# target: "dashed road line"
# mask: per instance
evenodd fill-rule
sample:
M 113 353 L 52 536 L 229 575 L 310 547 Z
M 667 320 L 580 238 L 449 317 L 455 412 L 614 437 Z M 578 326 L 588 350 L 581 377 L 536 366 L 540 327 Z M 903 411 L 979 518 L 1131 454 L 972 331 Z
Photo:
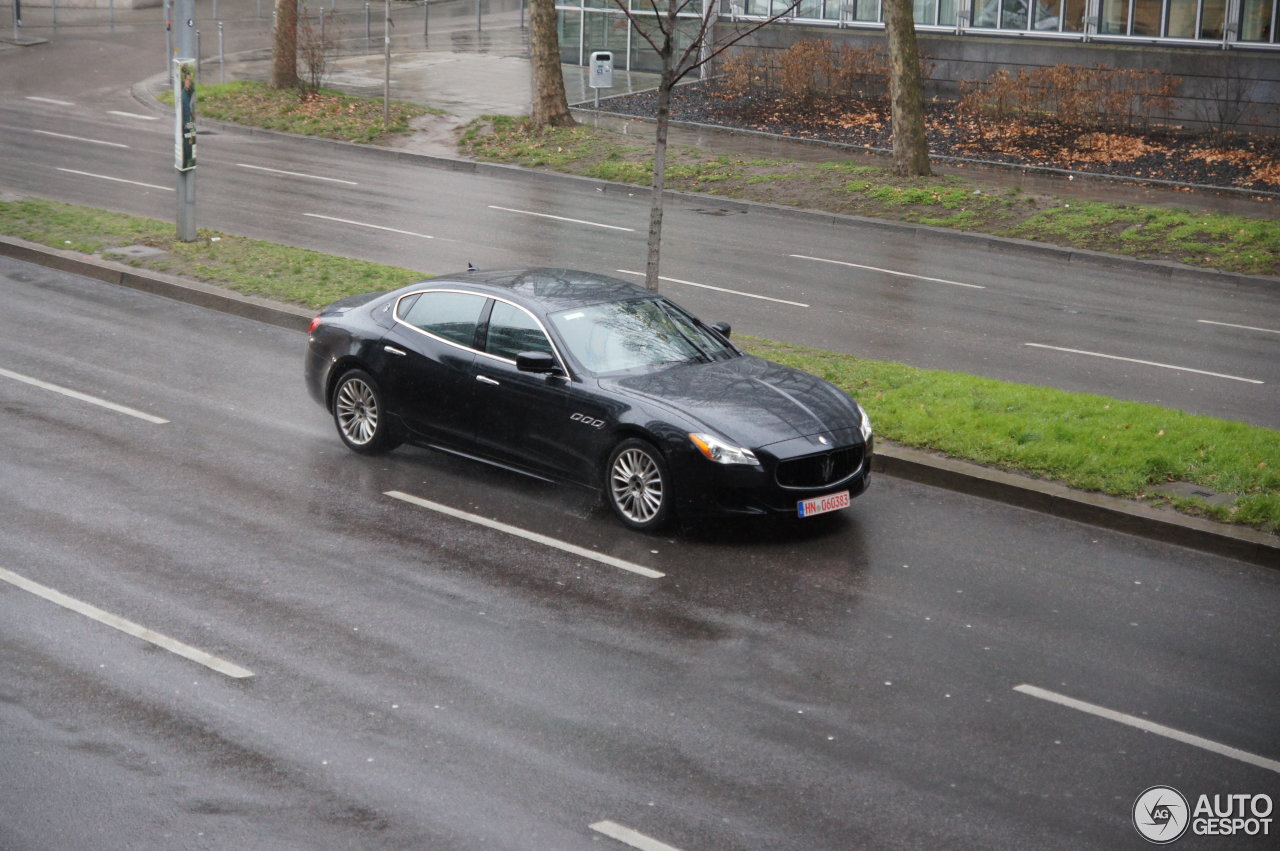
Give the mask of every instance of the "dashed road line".
M 1280 329 L 1274 329 L 1251 326 L 1202 319 L 1197 321 L 1198 323 L 1237 329 L 1241 330 L 1256 331 L 1265 333 L 1280 334 Z
M 663 276 L 659 276 L 659 280 L 699 288 L 735 295 L 805 308 L 811 307 L 807 304 L 751 293 L 700 283 Z M 644 277 L 645 273 L 637 271 L 618 269 L 616 273 Z
M 31 132 L 43 135 L 70 140 L 83 142 L 106 146 L 128 149 L 130 146 L 126 144 L 59 133 L 51 131 L 37 129 L 33 129 Z
M 556 539 L 437 503 L 399 491 L 386 491 L 384 495 L 439 513 L 499 531 L 572 554 L 652 579 L 663 578 L 666 574 L 573 544 Z
M 343 184 L 347 185 L 356 186 L 360 185 L 358 182 L 325 176 L 282 170 L 273 168 L 241 163 L 236 163 L 238 167 L 281 175 Z
M 932 277 L 892 270 L 844 261 L 796 254 L 789 255 L 793 258 L 838 265 L 902 277 L 966 288 L 977 289 L 987 289 L 982 285 Z
M 487 205 L 490 209 L 561 221 L 565 222 L 585 225 L 607 229 L 629 232 L 634 232 L 633 228 L 624 227 L 596 222 L 565 217 L 550 214 L 492 205 Z
M 195 662 L 227 676 L 238 679 L 252 677 L 254 672 L 113 614 L 7 570 L 0 567 L 0 580 L 40 597 L 46 600 Z
M 608 820 L 603 820 L 590 825 L 591 829 L 595 831 L 641 851 L 680 851 L 680 849 Z
M 1213 372 L 1182 366 L 1131 358 L 1109 354 L 1036 343 L 1026 343 L 1026 347 L 1030 347 L 1113 360 L 1196 374 L 1260 385 L 1266 383 L 1261 380 Z
M 434 236 L 389 227 L 313 213 L 303 213 L 304 216 L 355 226 L 428 239 L 434 239 Z
M 176 191 L 174 187 L 161 186 L 138 181 L 131 180 L 94 173 L 59 167 L 56 169 L 66 173 L 110 181 L 140 186 L 146 188 L 172 192 Z
M 144 420 L 156 424 L 167 424 L 169 420 L 127 407 L 68 388 L 8 370 L 0 367 L 0 375 L 46 390 Z
M 1158 735 L 1275 772 L 1280 773 L 1280 762 L 1250 753 L 1141 718 L 1116 711 L 1027 684 L 1022 684 L 1014 687 L 1014 691 Z

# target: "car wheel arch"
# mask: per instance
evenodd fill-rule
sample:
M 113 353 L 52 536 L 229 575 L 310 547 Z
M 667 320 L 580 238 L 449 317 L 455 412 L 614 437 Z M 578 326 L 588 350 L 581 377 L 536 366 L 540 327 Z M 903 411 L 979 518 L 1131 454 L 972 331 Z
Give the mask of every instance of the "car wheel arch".
M 329 370 L 325 392 L 326 407 L 332 414 L 337 387 L 344 376 L 354 370 L 361 370 L 377 378 L 368 366 L 353 356 L 346 356 L 337 359 Z

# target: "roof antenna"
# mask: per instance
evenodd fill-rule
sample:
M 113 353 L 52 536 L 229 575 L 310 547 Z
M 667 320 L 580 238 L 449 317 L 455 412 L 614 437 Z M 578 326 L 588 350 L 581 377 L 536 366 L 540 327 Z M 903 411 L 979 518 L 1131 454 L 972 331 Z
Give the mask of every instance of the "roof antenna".
M 477 267 L 476 267 L 470 262 L 468 262 L 467 271 L 472 272 L 478 271 Z

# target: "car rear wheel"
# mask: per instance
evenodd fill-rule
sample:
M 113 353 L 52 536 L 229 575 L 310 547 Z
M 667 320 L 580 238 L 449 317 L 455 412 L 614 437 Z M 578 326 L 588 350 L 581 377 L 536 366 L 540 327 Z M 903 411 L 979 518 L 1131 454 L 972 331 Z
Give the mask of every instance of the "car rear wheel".
M 371 376 L 360 370 L 351 370 L 341 377 L 334 391 L 333 416 L 340 437 L 349 448 L 359 453 L 372 455 L 387 452 L 399 444 L 392 434 L 387 419 L 381 393 Z
M 673 495 L 667 466 L 660 452 L 651 443 L 635 438 L 623 441 L 611 453 L 607 469 L 607 494 L 611 507 L 622 522 L 633 529 L 644 531 L 660 528 L 670 520 Z

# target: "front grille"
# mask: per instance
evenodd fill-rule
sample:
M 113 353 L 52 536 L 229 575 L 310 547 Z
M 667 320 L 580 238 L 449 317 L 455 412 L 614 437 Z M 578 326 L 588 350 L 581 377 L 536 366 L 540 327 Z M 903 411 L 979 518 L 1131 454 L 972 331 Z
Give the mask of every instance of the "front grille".
M 813 488 L 826 486 L 844 480 L 859 470 L 863 462 L 864 450 L 863 446 L 853 446 L 780 462 L 776 471 L 776 480 L 780 486 L 792 488 Z

